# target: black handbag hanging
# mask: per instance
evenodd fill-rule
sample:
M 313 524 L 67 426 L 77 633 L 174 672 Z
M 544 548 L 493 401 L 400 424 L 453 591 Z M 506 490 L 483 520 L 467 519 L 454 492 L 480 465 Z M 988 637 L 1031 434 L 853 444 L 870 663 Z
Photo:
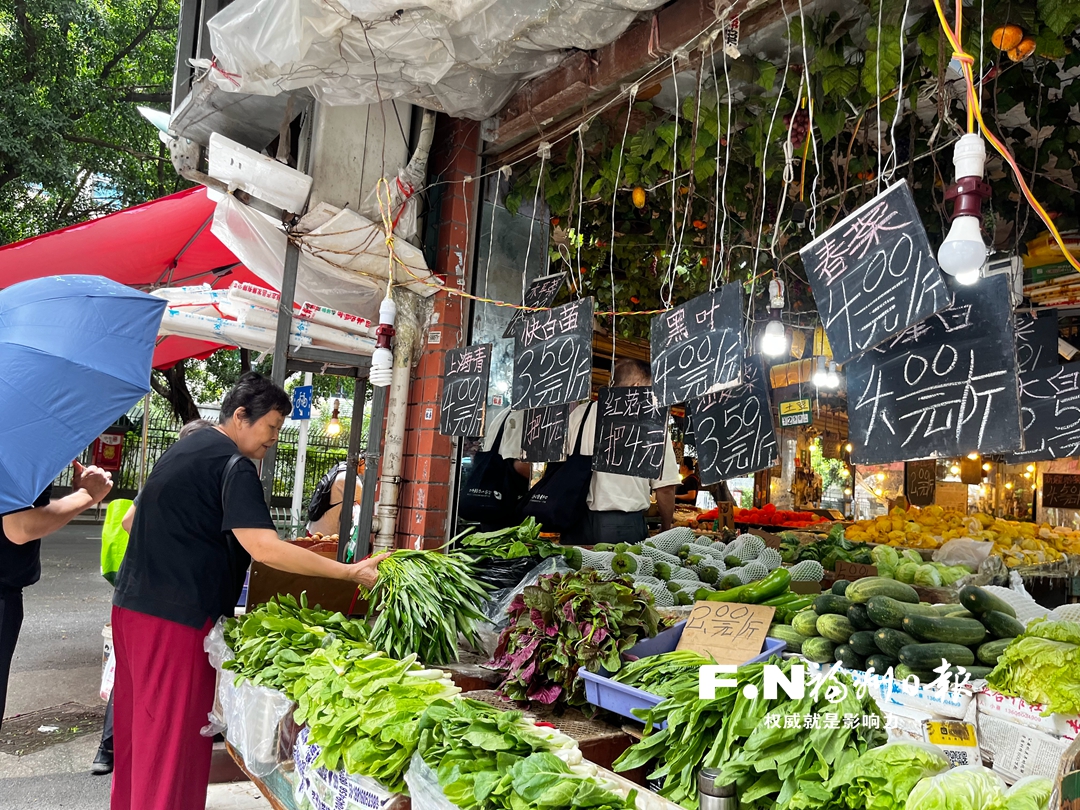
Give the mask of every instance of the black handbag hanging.
M 533 516 L 545 531 L 563 533 L 579 526 L 587 511 L 587 502 L 592 476 L 592 455 L 581 455 L 582 439 L 589 412 L 595 403 L 589 402 L 579 428 L 573 452 L 565 461 L 548 464 L 544 475 L 528 494 L 522 506 L 523 516 Z
M 504 459 L 501 455 L 501 444 L 508 416 L 501 425 L 491 450 L 477 453 L 473 460 L 473 466 L 462 493 L 459 508 L 459 515 L 462 519 L 490 525 L 509 526 L 518 522 L 518 504 L 528 490 L 528 480 L 514 470 L 514 459 Z

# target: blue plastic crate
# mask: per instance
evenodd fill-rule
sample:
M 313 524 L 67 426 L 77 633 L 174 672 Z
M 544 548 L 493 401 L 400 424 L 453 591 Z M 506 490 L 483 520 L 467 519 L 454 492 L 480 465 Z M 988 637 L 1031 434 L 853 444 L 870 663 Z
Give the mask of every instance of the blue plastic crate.
M 579 669 L 579 675 L 585 683 L 586 697 L 590 703 L 619 715 L 643 722 L 633 714 L 631 710 L 652 708 L 664 699 L 650 693 L 613 681 L 603 669 L 598 674 Z M 673 651 L 678 647 L 686 622 L 682 622 L 652 638 L 639 642 L 626 652 L 625 657 L 634 660 Z M 760 654 L 748 660 L 745 664 L 761 662 L 782 653 L 786 647 L 785 641 L 767 637 Z M 667 727 L 665 722 L 658 727 Z

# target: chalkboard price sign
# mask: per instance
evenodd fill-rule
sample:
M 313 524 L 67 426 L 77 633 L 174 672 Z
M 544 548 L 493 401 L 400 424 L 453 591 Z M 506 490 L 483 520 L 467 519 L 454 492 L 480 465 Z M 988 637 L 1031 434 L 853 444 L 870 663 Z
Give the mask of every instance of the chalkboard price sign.
M 591 297 L 552 309 L 526 315 L 515 337 L 513 404 L 515 410 L 534 409 L 584 400 L 589 397 L 591 386 L 592 346 L 594 301 Z
M 759 355 L 744 360 L 742 372 L 742 385 L 690 401 L 687 408 L 694 435 L 699 464 L 699 474 L 703 485 L 711 485 L 727 479 L 772 467 L 776 464 L 779 455 L 763 364 Z
M 835 361 L 842 364 L 949 306 L 951 297 L 935 258 L 907 183 L 901 180 L 859 208 L 846 218 L 800 250 Z
M 1047 473 L 1043 475 L 1041 501 L 1043 507 L 1050 508 L 1080 509 L 1080 475 Z
M 905 495 L 910 505 L 923 507 L 934 504 L 935 499 L 937 476 L 937 461 L 933 459 L 905 462 Z
M 443 394 L 440 415 L 440 432 L 448 436 L 479 437 L 483 435 L 485 420 L 492 344 L 485 344 L 447 351 L 444 361 Z
M 1022 313 L 1016 315 L 1017 354 L 1018 368 L 1021 373 L 1058 366 L 1058 314 L 1055 309 L 1038 313 L 1037 318 L 1034 314 Z
M 1006 461 L 1014 463 L 1080 456 L 1080 361 L 1031 371 L 1020 374 L 1020 392 L 1023 438 L 1023 449 L 1007 456 Z
M 531 283 L 524 293 L 523 306 L 533 308 L 545 308 L 550 307 L 560 291 L 568 274 L 563 272 L 538 278 Z M 520 328 L 524 318 L 529 313 L 525 310 L 516 310 L 504 332 L 503 338 L 509 338 L 514 336 Z
M 1019 402 L 1014 331 L 1007 278 L 997 275 L 983 280 L 978 286 L 957 289 L 955 304 L 844 366 L 848 376 L 850 440 L 854 446 L 851 459 L 858 464 L 878 464 L 918 458 L 1013 452 L 1021 447 Z
M 743 356 L 742 329 L 742 289 L 739 283 L 730 283 L 652 318 L 651 326 L 651 359 L 654 389 L 661 405 L 672 405 L 738 384 Z
M 651 387 L 610 387 L 601 389 L 599 393 L 593 459 L 594 471 L 654 479 L 661 477 L 666 448 L 670 441 L 668 431 L 668 410 L 660 405 Z
M 527 461 L 541 463 L 556 462 L 562 460 L 569 413 L 569 404 L 529 410 L 525 414 L 524 430 L 522 441 L 523 458 Z

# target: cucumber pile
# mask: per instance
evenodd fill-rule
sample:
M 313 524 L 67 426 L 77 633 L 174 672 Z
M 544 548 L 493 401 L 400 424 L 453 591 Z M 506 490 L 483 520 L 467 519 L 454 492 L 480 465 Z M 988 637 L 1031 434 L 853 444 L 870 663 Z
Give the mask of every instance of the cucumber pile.
M 841 663 L 847 669 L 870 670 L 882 675 L 891 668 L 897 680 L 915 676 L 921 684 L 936 681 L 944 661 L 950 665 L 950 674 L 959 676 L 961 666 L 972 679 L 985 678 L 1010 642 L 1025 630 L 1011 605 L 980 587 L 967 585 L 959 591 L 959 604 L 929 605 L 921 602 L 913 587 L 889 578 L 871 577 L 850 582 L 838 580 L 830 590 L 816 597 L 811 608 L 795 613 L 789 625 L 772 625 L 768 635 L 785 641 L 789 651 L 798 652 L 810 661 L 821 664 Z

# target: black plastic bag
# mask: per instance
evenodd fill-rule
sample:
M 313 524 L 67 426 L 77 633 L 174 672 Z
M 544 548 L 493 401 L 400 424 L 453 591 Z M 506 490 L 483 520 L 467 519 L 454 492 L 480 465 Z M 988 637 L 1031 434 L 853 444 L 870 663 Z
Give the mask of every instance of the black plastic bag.
M 512 588 L 518 585 L 528 572 L 537 566 L 541 561 L 539 557 L 523 557 L 509 560 L 493 559 L 478 564 L 475 568 L 474 578 L 482 582 L 488 583 L 498 589 Z

